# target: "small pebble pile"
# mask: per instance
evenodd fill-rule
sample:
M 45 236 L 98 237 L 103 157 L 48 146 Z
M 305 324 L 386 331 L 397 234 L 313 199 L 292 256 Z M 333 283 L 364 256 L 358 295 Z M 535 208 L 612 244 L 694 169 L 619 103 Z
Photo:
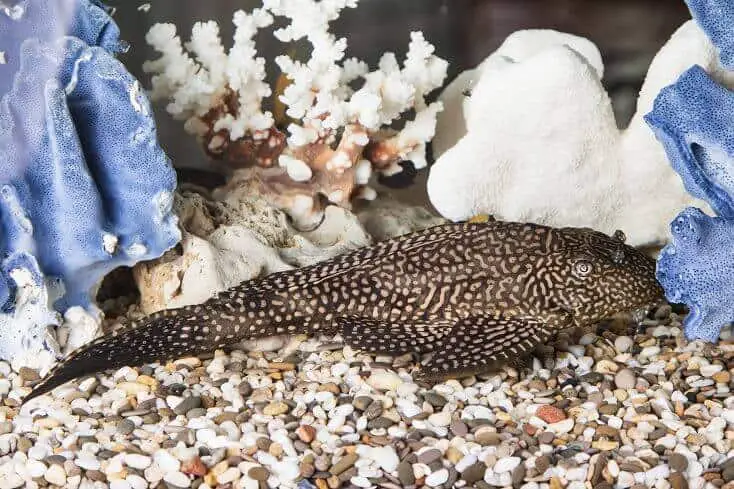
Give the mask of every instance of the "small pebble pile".
M 235 489 L 288 488 L 477 488 L 508 487 L 529 489 L 734 488 L 734 398 L 730 370 L 734 365 L 734 343 L 726 340 L 715 346 L 685 342 L 680 331 L 681 317 L 666 306 L 653 312 L 627 336 L 627 322 L 621 320 L 599 336 L 587 334 L 559 352 L 552 367 L 535 360 L 525 373 L 508 367 L 496 374 L 449 381 L 427 388 L 412 383 L 413 360 L 409 356 L 394 358 L 358 354 L 340 344 L 296 338 L 272 351 L 217 351 L 211 359 L 184 358 L 169 364 L 129 368 L 71 383 L 21 409 L 19 401 L 39 374 L 29 369 L 12 372 L 8 364 L 0 363 L 0 488 L 49 487 L 133 489 L 231 488 Z

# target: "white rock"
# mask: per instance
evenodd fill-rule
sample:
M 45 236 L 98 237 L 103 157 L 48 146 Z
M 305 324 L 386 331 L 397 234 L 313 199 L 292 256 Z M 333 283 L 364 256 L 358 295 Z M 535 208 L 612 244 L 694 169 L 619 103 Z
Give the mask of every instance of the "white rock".
M 132 487 L 130 483 L 125 479 L 115 479 L 110 482 L 109 489 L 132 489 Z
M 164 481 L 169 484 L 181 488 L 186 488 L 190 487 L 190 481 L 189 477 L 182 473 L 177 470 L 175 471 L 171 471 L 166 473 L 163 478 Z
M 707 364 L 700 367 L 700 374 L 705 377 L 710 377 L 719 372 L 723 370 L 723 366 L 719 364 Z
M 56 464 L 52 464 L 47 470 L 44 475 L 44 479 L 51 484 L 59 486 L 64 486 L 66 482 L 66 473 L 63 467 Z
M 279 461 L 271 465 L 272 471 L 282 483 L 287 483 L 292 481 L 299 477 L 300 472 L 297 459 L 293 458 L 292 460 L 287 460 Z
M 38 444 L 29 448 L 28 453 L 28 458 L 35 460 L 42 460 L 46 457 L 52 453 L 51 448 L 44 444 Z
M 149 485 L 147 481 L 142 477 L 136 474 L 129 474 L 125 479 L 129 485 L 133 489 L 147 489 Z
M 607 469 L 612 477 L 616 478 L 620 475 L 620 470 L 619 466 L 615 460 L 610 460 L 607 464 Z
M 403 399 L 399 399 L 396 401 L 396 405 L 400 413 L 407 418 L 410 418 L 419 414 L 422 412 L 421 408 L 414 403 Z
M 548 424 L 547 429 L 557 435 L 564 434 L 569 432 L 573 429 L 574 423 L 574 418 L 567 418 L 563 420 L 555 423 Z
M 447 469 L 441 469 L 431 473 L 425 479 L 425 485 L 431 487 L 435 487 L 443 484 L 448 481 L 449 473 Z
M 451 413 L 446 411 L 440 411 L 442 412 L 435 413 L 429 416 L 428 420 L 432 425 L 441 427 L 442 426 L 449 426 L 451 422 Z
M 181 464 L 182 463 L 167 451 L 163 449 L 158 449 L 154 454 L 154 460 L 164 473 L 173 473 L 179 471 Z
M 492 420 L 495 416 L 491 409 L 485 406 L 477 405 L 469 405 L 464 408 L 462 412 L 462 418 L 470 420 L 473 419 L 488 419 Z
M 368 456 L 377 463 L 380 468 L 386 472 L 390 473 L 396 470 L 400 460 L 393 447 L 389 446 L 385 446 L 381 447 L 375 447 L 371 449 Z
M 101 465 L 97 457 L 90 453 L 86 452 L 81 452 L 74 461 L 77 466 L 85 470 L 99 470 Z
M 143 470 L 149 466 L 152 461 L 150 457 L 145 455 L 132 453 L 126 453 L 124 457 L 124 461 L 127 466 L 131 467 L 136 469 Z
M 630 350 L 634 344 L 633 339 L 627 336 L 618 336 L 615 340 L 614 344 L 616 349 L 621 353 L 624 353 Z
M 313 232 L 296 233 L 286 225 L 285 215 L 254 195 L 247 178 L 233 177 L 227 186 L 218 189 L 212 194 L 217 201 L 208 201 L 199 194 L 186 193 L 176 200 L 176 211 L 184 228 L 180 244 L 182 252 L 179 256 L 168 254 L 166 258 L 138 264 L 133 272 L 141 297 L 141 310 L 147 314 L 163 309 L 201 303 L 215 294 L 247 280 L 271 273 L 311 264 L 370 243 L 370 238 L 363 230 L 356 216 L 350 212 L 334 206 L 327 208 L 324 222 Z M 292 241 L 292 246 L 284 247 L 287 241 Z
M 492 468 L 494 472 L 499 474 L 506 472 L 510 472 L 516 468 L 522 461 L 520 457 L 503 457 L 498 460 Z
M 467 468 L 477 462 L 477 456 L 474 454 L 468 454 L 456 463 L 455 468 L 459 473 L 463 472 Z
M 234 481 L 239 477 L 240 473 L 239 469 L 236 467 L 230 467 L 222 473 L 216 477 L 218 483 L 223 484 L 227 484 Z
M 373 486 L 373 485 L 369 480 L 369 479 L 363 476 L 355 476 L 350 479 L 351 483 L 358 487 L 365 488 L 369 488 Z
M 634 475 L 625 471 L 621 471 L 617 479 L 617 487 L 620 489 L 625 489 L 630 487 L 634 485 L 636 481 Z
M 626 130 L 619 132 L 608 95 L 601 84 L 599 51 L 585 39 L 546 31 L 519 31 L 509 36 L 503 45 L 470 74 L 460 77 L 455 84 L 464 86 L 475 78 L 469 100 L 457 95 L 464 87 L 447 88 L 444 113 L 439 114 L 438 149 L 447 148 L 432 167 L 428 181 L 428 192 L 432 203 L 443 216 L 453 220 L 462 220 L 477 214 L 492 214 L 506 220 L 528 221 L 557 226 L 588 226 L 609 233 L 623 228 L 632 245 L 663 242 L 668 238 L 670 221 L 680 209 L 690 205 L 708 209 L 706 204 L 691 197 L 670 165 L 663 149 L 643 119 L 658 92 L 694 64 L 698 64 L 727 86 L 734 87 L 734 80 L 719 67 L 716 51 L 706 36 L 691 20 L 680 28 L 660 51 L 651 64 L 638 101 L 637 113 Z M 588 45 L 584 50 L 569 42 L 569 38 Z M 441 134 L 442 127 L 453 126 L 448 137 Z M 466 132 L 458 130 L 462 117 L 466 124 Z
M 384 370 L 378 370 L 373 372 L 367 379 L 368 384 L 375 389 L 386 391 L 394 391 L 402 381 L 396 373 Z
M 33 478 L 37 478 L 43 476 L 47 469 L 46 465 L 42 462 L 34 460 L 29 460 L 27 467 L 28 475 Z

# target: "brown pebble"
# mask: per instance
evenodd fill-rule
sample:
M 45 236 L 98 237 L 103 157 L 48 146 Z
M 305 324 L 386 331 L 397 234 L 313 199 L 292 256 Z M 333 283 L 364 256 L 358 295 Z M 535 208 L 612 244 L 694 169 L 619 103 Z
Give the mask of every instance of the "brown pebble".
M 450 428 L 451 432 L 456 436 L 462 437 L 468 434 L 468 429 L 467 425 L 463 422 L 458 420 L 451 423 Z
M 481 426 L 475 433 L 475 442 L 483 446 L 498 445 L 501 441 L 501 437 L 492 427 L 486 426 Z
M 543 473 L 547 470 L 550 465 L 550 462 L 547 456 L 541 456 L 536 458 L 535 463 L 535 467 L 539 475 Z
M 425 451 L 418 455 L 418 462 L 428 465 L 432 463 L 441 459 L 442 455 L 441 451 L 437 449 L 430 449 Z
M 85 477 L 93 481 L 98 482 L 106 482 L 106 475 L 102 472 L 98 470 L 87 470 L 85 473 Z
M 669 475 L 668 481 L 673 489 L 688 489 L 688 483 L 686 479 L 681 472 L 674 472 Z
M 543 431 L 545 432 L 540 433 L 537 438 L 540 444 L 549 444 L 554 440 L 555 436 L 553 432 L 547 431 Z
M 266 481 L 270 476 L 270 472 L 263 467 L 259 466 L 257 467 L 252 467 L 248 472 L 248 477 L 255 480 L 260 481 Z
M 264 451 L 268 451 L 270 446 L 272 442 L 269 438 L 263 437 L 261 437 L 256 440 L 256 445 L 258 449 Z
M 314 475 L 315 471 L 315 468 L 313 464 L 301 462 L 299 465 L 300 476 L 304 478 L 310 478 Z
M 409 462 L 403 461 L 398 466 L 398 478 L 401 483 L 404 487 L 411 486 L 415 483 L 415 479 L 413 470 L 412 466 Z
M 668 458 L 668 463 L 670 467 L 673 471 L 681 472 L 685 472 L 688 466 L 688 460 L 685 456 L 678 453 L 671 453 Z
M 338 489 L 342 484 L 342 483 L 339 478 L 335 475 L 331 476 L 327 479 L 328 488 L 332 489 Z
M 347 454 L 344 456 L 329 469 L 329 472 L 334 475 L 338 475 L 345 471 L 354 465 L 354 463 L 358 460 L 358 456 L 355 454 Z
M 484 463 L 480 462 L 476 462 L 465 469 L 461 474 L 461 478 L 468 484 L 473 484 L 483 479 L 486 473 L 487 467 Z

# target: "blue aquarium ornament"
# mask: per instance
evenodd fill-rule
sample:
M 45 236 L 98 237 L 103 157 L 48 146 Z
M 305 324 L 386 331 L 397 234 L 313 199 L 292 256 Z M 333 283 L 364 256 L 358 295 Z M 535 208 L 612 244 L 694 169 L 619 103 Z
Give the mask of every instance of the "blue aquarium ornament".
M 44 2 L 22 2 L 0 8 L 0 28 L 5 64 L 0 66 L 0 190 L 0 305 L 5 314 L 17 313 L 18 274 L 25 269 L 38 287 L 54 284 L 57 291 L 56 311 L 63 312 L 71 306 L 90 307 L 93 293 L 103 277 L 113 269 L 158 257 L 180 240 L 180 232 L 171 206 L 177 178 L 168 158 L 158 143 L 151 107 L 140 84 L 113 55 L 122 48 L 117 27 L 102 4 L 85 0 L 56 0 Z M 6 332 L 0 332 L 0 357 L 7 357 Z M 48 19 L 60 20 L 50 27 Z
M 675 83 L 661 90 L 655 101 L 653 109 L 645 118 L 664 147 L 672 166 L 680 176 L 688 193 L 708 203 L 718 216 L 714 218 L 695 208 L 688 208 L 679 214 L 671 224 L 672 241 L 661 251 L 657 266 L 657 278 L 664 287 L 668 301 L 687 304 L 691 311 L 684 321 L 685 336 L 691 340 L 700 339 L 716 343 L 723 327 L 734 321 L 734 223 L 734 110 L 734 93 L 719 84 L 697 64 L 682 74 Z M 722 66 L 734 69 L 734 3 L 721 1 L 688 0 L 688 4 L 695 19 L 718 48 Z

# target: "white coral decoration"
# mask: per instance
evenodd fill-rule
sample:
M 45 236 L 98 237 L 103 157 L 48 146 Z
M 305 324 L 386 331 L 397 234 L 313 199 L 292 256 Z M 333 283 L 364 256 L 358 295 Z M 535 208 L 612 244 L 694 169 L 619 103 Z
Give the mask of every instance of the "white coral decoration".
M 440 101 L 427 106 L 425 95 L 444 84 L 448 62 L 434 55 L 434 48 L 420 32 L 413 32 L 406 57 L 401 67 L 394 53 L 384 53 L 376 70 L 370 71 L 366 63 L 354 58 L 344 59 L 348 41 L 329 32 L 329 23 L 338 18 L 343 8 L 356 8 L 358 0 L 263 0 L 263 7 L 248 14 L 239 10 L 234 17 L 236 28 L 233 48 L 226 55 L 215 22 L 197 23 L 186 46 L 196 57 L 195 62 L 186 54 L 172 24 L 159 24 L 152 27 L 146 39 L 162 56 L 145 64 L 144 69 L 153 73 L 153 98 L 170 98 L 168 109 L 174 116 L 185 119 L 187 130 L 201 137 L 209 153 L 227 159 L 253 160 L 255 166 L 270 167 L 277 161 L 280 168 L 295 185 L 288 188 L 278 171 L 250 172 L 270 192 L 279 192 L 275 199 L 286 208 L 298 199 L 298 207 L 317 210 L 317 193 L 328 197 L 332 202 L 348 207 L 351 197 L 374 197 L 374 192 L 364 187 L 373 171 L 389 174 L 400 171 L 399 161 L 410 159 L 418 169 L 426 166 L 425 145 L 434 136 L 437 114 L 443 109 Z M 271 95 L 271 89 L 265 82 L 265 61 L 257 56 L 253 38 L 258 30 L 273 24 L 273 15 L 287 19 L 287 26 L 274 30 L 274 36 L 283 43 L 304 40 L 311 45 L 310 57 L 304 62 L 284 55 L 276 57 L 275 62 L 289 82 L 279 97 L 292 121 L 287 130 L 287 145 L 271 114 L 263 110 L 263 99 Z M 410 111 L 415 111 L 415 119 L 403 123 L 402 131 L 390 127 Z M 313 197 L 313 206 L 304 206 L 305 196 Z
M 184 50 L 180 39 L 176 34 L 176 27 L 171 24 L 155 24 L 148 32 L 145 40 L 161 54 L 161 58 L 144 63 L 143 70 L 153 73 L 151 99 L 171 98 L 166 110 L 176 117 L 187 120 L 185 126 L 188 132 L 201 136 L 209 130 L 208 122 L 201 119 L 220 104 L 229 90 L 238 94 L 239 109 L 237 114 L 223 113 L 220 118 L 214 121 L 214 131 L 227 129 L 232 140 L 241 138 L 249 131 L 254 132 L 269 129 L 273 124 L 272 114 L 262 111 L 262 99 L 271 94 L 271 89 L 265 81 L 265 58 L 257 57 L 253 38 L 259 29 L 273 24 L 273 17 L 265 9 L 256 9 L 249 14 L 241 10 L 234 13 L 235 32 L 233 45 L 228 54 L 224 52 L 219 33 L 219 26 L 213 21 L 196 23 L 193 28 L 190 42 L 185 47 L 197 57 L 195 62 Z

